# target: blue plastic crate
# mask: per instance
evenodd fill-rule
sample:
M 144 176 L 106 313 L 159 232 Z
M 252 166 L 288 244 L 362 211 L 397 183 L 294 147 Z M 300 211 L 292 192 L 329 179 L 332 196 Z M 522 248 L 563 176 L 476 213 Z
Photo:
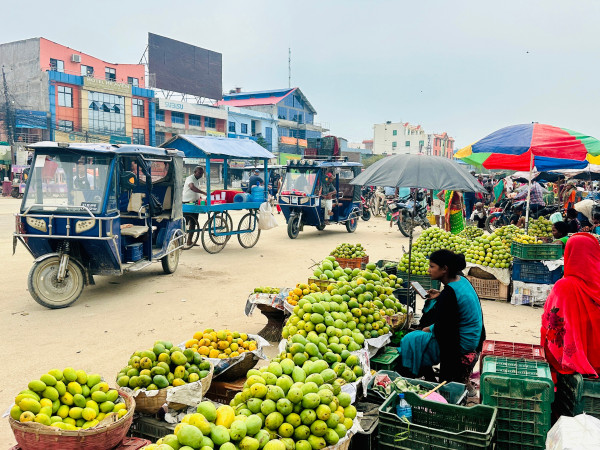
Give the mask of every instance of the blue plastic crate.
M 143 253 L 143 243 L 136 243 L 125 246 L 126 253 L 125 257 L 127 262 L 134 262 L 142 259 Z
M 515 257 L 513 261 L 512 276 L 513 280 L 529 283 L 546 284 L 553 284 L 561 278 L 563 274 L 563 268 L 561 267 L 551 271 L 541 262 L 524 260 Z

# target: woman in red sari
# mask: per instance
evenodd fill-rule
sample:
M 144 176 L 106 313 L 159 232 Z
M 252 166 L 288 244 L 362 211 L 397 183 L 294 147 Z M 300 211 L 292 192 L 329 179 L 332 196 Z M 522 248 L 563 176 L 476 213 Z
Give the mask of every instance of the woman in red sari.
M 597 239 L 588 233 L 578 233 L 569 238 L 565 247 L 564 262 L 564 277 L 557 281 L 546 301 L 542 318 L 541 343 L 544 347 L 547 359 L 554 371 L 564 374 L 576 373 L 597 377 L 600 372 L 600 245 Z

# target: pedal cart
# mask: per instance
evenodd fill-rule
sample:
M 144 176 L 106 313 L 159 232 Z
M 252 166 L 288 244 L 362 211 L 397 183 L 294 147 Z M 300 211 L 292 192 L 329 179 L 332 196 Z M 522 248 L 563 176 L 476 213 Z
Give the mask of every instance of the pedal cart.
M 127 271 L 137 271 L 155 262 L 161 261 L 164 272 L 172 273 L 176 270 L 183 241 L 183 218 L 181 208 L 183 154 L 177 151 L 137 145 L 82 144 L 67 144 L 52 142 L 41 142 L 30 146 L 35 152 L 20 211 L 16 216 L 16 231 L 13 238 L 13 253 L 19 240 L 36 259 L 28 277 L 28 289 L 35 301 L 48 308 L 61 308 L 69 306 L 78 299 L 85 285 L 94 283 L 93 275 L 120 275 Z
M 321 195 L 322 188 L 325 183 L 325 178 L 328 173 L 333 174 L 336 193 L 333 199 L 332 215 L 329 220 L 330 224 L 344 224 L 349 233 L 355 232 L 361 212 L 361 187 L 349 184 L 352 179 L 361 172 L 362 164 L 338 160 L 301 159 L 303 160 L 289 160 L 278 199 L 278 203 L 286 219 L 288 235 L 291 239 L 295 239 L 306 225 L 315 227 L 319 230 L 323 230 L 326 226 L 325 220 L 324 201 Z

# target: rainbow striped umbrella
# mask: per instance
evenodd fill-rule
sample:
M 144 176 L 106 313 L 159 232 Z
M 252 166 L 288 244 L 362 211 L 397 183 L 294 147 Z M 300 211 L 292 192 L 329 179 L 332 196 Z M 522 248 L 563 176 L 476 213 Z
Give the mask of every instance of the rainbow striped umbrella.
M 600 163 L 600 141 L 590 136 L 567 129 L 539 123 L 532 123 L 509 126 L 496 131 L 455 153 L 454 157 L 472 165 L 482 166 L 487 169 L 500 169 L 520 171 L 530 171 L 534 169 L 541 171 L 564 169 L 583 169 L 590 163 Z

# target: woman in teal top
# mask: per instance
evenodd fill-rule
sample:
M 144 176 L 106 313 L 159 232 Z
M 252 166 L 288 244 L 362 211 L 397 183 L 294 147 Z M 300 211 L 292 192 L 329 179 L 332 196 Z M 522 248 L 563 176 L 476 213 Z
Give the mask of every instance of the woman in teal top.
M 431 290 L 420 323 L 422 329 L 409 333 L 403 338 L 400 349 L 403 366 L 417 376 L 430 371 L 431 366 L 440 364 L 440 380 L 465 382 L 477 360 L 482 344 L 485 339 L 485 331 L 480 301 L 471 284 L 459 273 L 467 266 L 463 256 L 444 249 L 431 253 L 429 271 L 431 278 L 442 282 L 445 286 L 442 292 Z
M 568 224 L 563 221 L 558 221 L 553 224 L 552 229 L 552 234 L 555 240 L 553 243 L 560 244 L 564 248 L 569 237 L 568 234 Z

